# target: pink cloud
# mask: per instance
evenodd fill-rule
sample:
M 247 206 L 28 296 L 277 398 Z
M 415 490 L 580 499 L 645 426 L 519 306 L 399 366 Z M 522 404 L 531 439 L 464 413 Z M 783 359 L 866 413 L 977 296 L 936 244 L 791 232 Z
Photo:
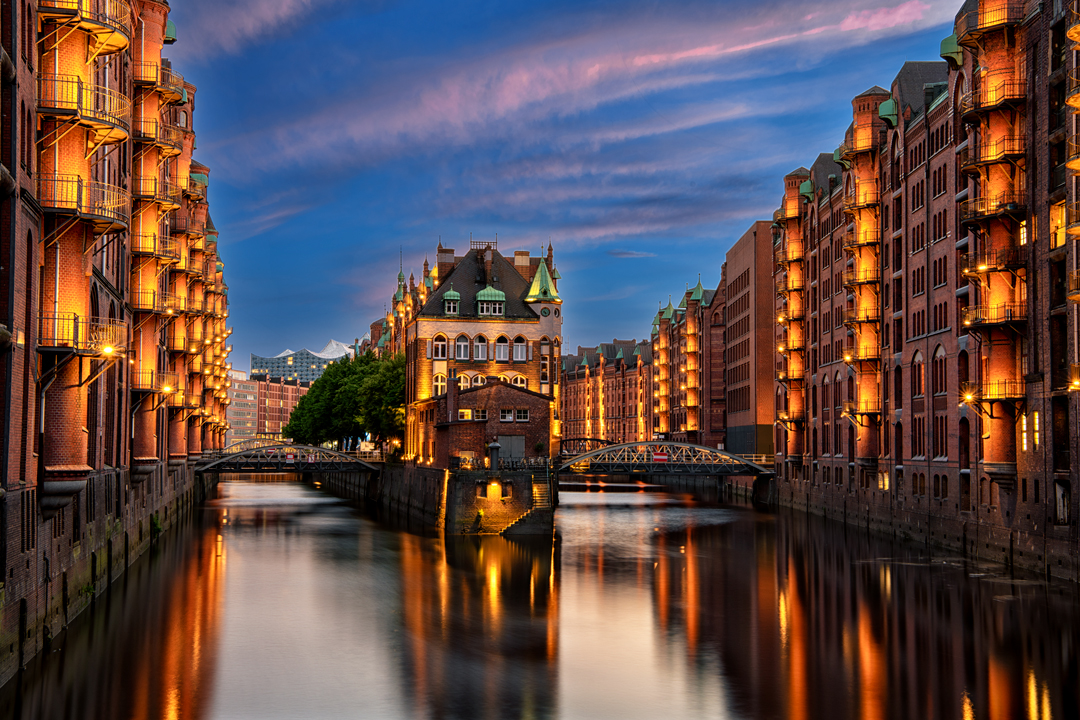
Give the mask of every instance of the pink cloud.
M 929 5 L 918 0 L 910 0 L 895 7 L 865 10 L 848 15 L 840 24 L 840 29 L 844 31 L 863 29 L 874 31 L 889 29 L 922 20 L 925 12 L 930 9 Z

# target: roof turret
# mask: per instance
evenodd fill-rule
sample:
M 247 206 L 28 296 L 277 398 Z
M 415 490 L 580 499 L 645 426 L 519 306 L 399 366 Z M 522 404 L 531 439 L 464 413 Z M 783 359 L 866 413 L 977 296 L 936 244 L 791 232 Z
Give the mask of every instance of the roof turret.
M 527 303 L 543 302 L 558 303 L 562 303 L 555 286 L 554 281 L 549 273 L 545 262 L 540 262 L 538 266 L 528 293 L 524 300 Z

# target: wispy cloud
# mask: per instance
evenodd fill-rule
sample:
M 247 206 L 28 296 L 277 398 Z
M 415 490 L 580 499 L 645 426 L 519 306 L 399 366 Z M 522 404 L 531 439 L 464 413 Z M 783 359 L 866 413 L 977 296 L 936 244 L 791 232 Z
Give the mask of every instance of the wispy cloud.
M 187 19 L 183 34 L 183 41 L 173 54 L 182 59 L 205 58 L 223 53 L 235 54 L 251 43 L 264 41 L 296 26 L 300 22 L 316 10 L 341 0 L 188 0 L 184 12 Z
M 607 254 L 613 257 L 620 258 L 639 258 L 656 257 L 656 253 L 639 251 L 621 250 L 608 250 Z

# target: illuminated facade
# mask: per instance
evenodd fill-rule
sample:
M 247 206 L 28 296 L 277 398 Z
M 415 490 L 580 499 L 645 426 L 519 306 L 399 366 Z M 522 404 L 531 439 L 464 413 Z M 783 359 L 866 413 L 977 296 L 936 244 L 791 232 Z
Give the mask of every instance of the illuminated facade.
M 81 609 L 93 594 L 61 592 L 61 586 L 99 589 L 99 581 L 118 566 L 116 558 L 137 554 L 148 545 L 153 527 L 170 525 L 177 509 L 192 501 L 194 479 L 189 466 L 203 451 L 222 447 L 227 421 L 227 289 L 207 202 L 209 169 L 193 160 L 195 91 L 160 53 L 177 38 L 167 3 L 150 0 L 42 0 L 34 4 L 5 3 L 0 18 L 0 38 L 7 56 L 4 93 L 15 112 L 4 114 L 2 192 L 0 311 L 11 338 L 4 331 L 0 399 L 9 418 L 0 458 L 5 507 L 5 561 L 11 570 L 3 608 L 3 644 L 21 650 L 0 660 L 0 673 L 6 677 L 21 655 L 33 654 L 43 633 L 19 636 L 20 601 L 25 600 L 22 622 L 35 629 L 48 622 L 51 632 Z M 63 617 L 45 616 L 45 607 L 62 607 Z M 42 576 L 62 580 L 39 586 Z
M 1080 107 L 1080 84 L 1073 82 L 1074 42 L 1080 39 L 1080 17 L 1072 5 L 968 0 L 957 14 L 954 31 L 941 45 L 942 62 L 906 62 L 889 88 L 873 87 L 852 100 L 852 121 L 838 150 L 785 177 L 783 203 L 774 218 L 776 265 L 776 459 L 782 498 L 817 510 L 849 502 L 854 495 L 868 522 L 922 536 L 932 522 L 935 541 L 1040 567 L 1054 556 L 1071 559 L 1051 570 L 1075 576 L 1076 560 L 1066 551 L 1076 534 L 1076 495 L 1071 492 L 1076 458 L 1077 321 L 1074 302 L 1080 300 L 1074 240 L 1080 233 L 1080 212 L 1075 212 L 1075 169 L 1080 169 L 1072 108 Z
M 560 421 L 564 438 L 598 438 L 617 443 L 653 439 L 653 383 L 651 342 L 616 340 L 593 347 L 578 347 L 576 354 L 563 355 L 561 362 Z
M 562 302 L 557 289 L 558 277 L 550 244 L 545 257 L 531 257 L 528 251 L 516 251 L 512 259 L 500 255 L 495 242 L 471 241 L 469 251 L 459 258 L 453 249 L 438 246 L 436 266 L 430 267 L 426 260 L 419 285 L 412 276 L 406 284 L 403 271 L 398 273 L 398 284 L 387 316 L 370 327 L 377 353 L 404 353 L 406 360 L 406 457 L 429 463 L 435 458 L 435 439 L 427 429 L 434 426 L 423 419 L 433 412 L 432 399 L 446 394 L 451 382 L 462 391 L 497 380 L 549 401 L 545 418 L 532 410 L 529 421 L 547 426 L 548 442 L 530 442 L 524 449 L 525 456 L 546 455 L 560 434 L 556 411 L 559 395 L 558 360 L 562 337 Z M 533 437 L 522 428 L 521 437 Z M 464 419 L 451 422 L 476 422 Z M 476 448 L 462 449 L 474 453 Z

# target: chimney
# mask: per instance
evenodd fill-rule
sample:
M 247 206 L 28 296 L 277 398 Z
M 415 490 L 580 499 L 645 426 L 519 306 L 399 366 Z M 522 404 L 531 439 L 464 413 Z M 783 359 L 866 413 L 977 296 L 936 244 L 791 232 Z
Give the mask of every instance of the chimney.
M 514 256 L 514 265 L 516 270 L 527 280 L 531 279 L 530 276 L 530 255 L 529 251 L 515 251 Z
M 440 246 L 437 255 L 437 273 L 439 278 L 445 278 L 455 266 L 455 251 L 451 248 L 444 248 Z
M 485 274 L 484 279 L 490 285 L 492 276 L 491 271 L 493 259 L 493 250 L 489 247 L 484 252 L 484 270 Z
M 457 373 L 456 369 L 450 369 L 449 374 L 447 398 L 447 414 L 448 412 L 447 422 L 454 422 L 457 418 L 457 409 L 459 398 L 459 389 Z

